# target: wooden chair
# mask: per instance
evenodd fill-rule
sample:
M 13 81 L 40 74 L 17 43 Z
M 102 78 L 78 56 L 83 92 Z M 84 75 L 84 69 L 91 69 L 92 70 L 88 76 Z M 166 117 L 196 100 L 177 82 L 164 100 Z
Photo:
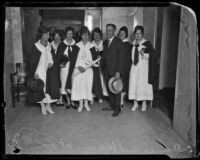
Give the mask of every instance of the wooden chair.
M 20 101 L 20 96 L 23 96 L 27 94 L 27 83 L 28 71 L 27 64 L 25 63 L 16 63 L 16 72 L 10 74 L 11 86 L 11 91 L 13 107 L 15 107 L 15 101 L 16 97 L 18 102 Z M 23 95 L 21 94 L 24 93 Z

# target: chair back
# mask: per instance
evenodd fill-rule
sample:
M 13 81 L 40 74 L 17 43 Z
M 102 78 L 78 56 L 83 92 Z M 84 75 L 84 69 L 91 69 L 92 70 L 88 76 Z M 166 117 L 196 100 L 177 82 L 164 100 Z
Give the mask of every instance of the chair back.
M 17 79 L 18 83 L 26 83 L 28 75 L 28 71 L 27 64 L 25 63 L 16 63 L 16 73 L 18 78 Z

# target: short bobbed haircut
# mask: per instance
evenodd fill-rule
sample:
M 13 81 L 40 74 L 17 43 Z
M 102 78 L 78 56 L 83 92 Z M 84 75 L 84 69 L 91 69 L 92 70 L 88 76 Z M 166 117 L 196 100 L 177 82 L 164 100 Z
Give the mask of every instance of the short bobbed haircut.
M 144 27 L 140 25 L 137 25 L 134 30 L 134 36 L 137 30 L 139 30 L 143 33 L 141 34 L 144 35 Z
M 97 27 L 93 29 L 91 37 L 93 41 L 94 39 L 94 33 L 99 33 L 102 40 L 102 32 L 100 28 L 98 27 Z
M 126 39 L 128 36 L 128 28 L 126 26 L 122 26 L 124 27 L 121 27 L 118 33 L 118 37 L 121 31 L 124 31 L 126 35 Z
M 37 34 L 36 39 L 38 40 L 42 38 L 43 34 L 44 34 L 49 32 L 49 28 L 45 26 L 40 26 L 37 31 Z

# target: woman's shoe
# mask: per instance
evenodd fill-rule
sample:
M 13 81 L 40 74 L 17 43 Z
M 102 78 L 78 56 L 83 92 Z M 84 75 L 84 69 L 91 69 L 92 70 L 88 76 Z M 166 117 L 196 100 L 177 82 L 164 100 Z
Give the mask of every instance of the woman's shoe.
M 46 104 L 41 104 L 41 111 L 43 115 L 47 115 L 47 111 L 45 105 Z
M 142 107 L 141 111 L 146 111 L 147 106 L 146 103 L 142 103 Z
M 58 106 L 64 106 L 64 103 L 61 101 L 59 99 L 56 103 L 56 106 L 60 107 Z
M 50 105 L 51 104 L 47 104 L 46 106 L 46 110 L 51 114 L 54 114 L 55 113 L 52 109 Z
M 89 106 L 85 105 L 84 107 L 86 108 L 86 111 L 90 112 L 91 110 Z
M 94 102 L 94 100 L 91 100 L 90 104 L 92 105 Z
M 77 106 L 72 104 L 69 106 L 74 109 L 77 109 Z
M 103 101 L 100 97 L 99 102 L 99 103 L 103 103 Z
M 83 106 L 79 106 L 78 108 L 78 112 L 81 112 L 83 108 Z
M 132 108 L 131 107 L 131 111 L 135 111 L 138 107 L 139 106 L 134 104 Z

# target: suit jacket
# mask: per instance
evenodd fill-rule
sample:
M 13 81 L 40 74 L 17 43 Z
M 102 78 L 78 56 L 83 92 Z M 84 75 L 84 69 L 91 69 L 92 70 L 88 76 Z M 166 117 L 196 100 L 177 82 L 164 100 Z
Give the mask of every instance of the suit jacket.
M 101 68 L 104 73 L 105 73 L 105 71 L 111 76 L 113 76 L 117 73 L 115 72 L 119 72 L 121 76 L 124 74 L 124 56 L 123 45 L 122 40 L 115 36 L 112 41 L 109 48 L 108 47 L 108 40 L 105 40 L 103 43 L 104 50 L 103 51 L 103 55 L 101 61 Z

